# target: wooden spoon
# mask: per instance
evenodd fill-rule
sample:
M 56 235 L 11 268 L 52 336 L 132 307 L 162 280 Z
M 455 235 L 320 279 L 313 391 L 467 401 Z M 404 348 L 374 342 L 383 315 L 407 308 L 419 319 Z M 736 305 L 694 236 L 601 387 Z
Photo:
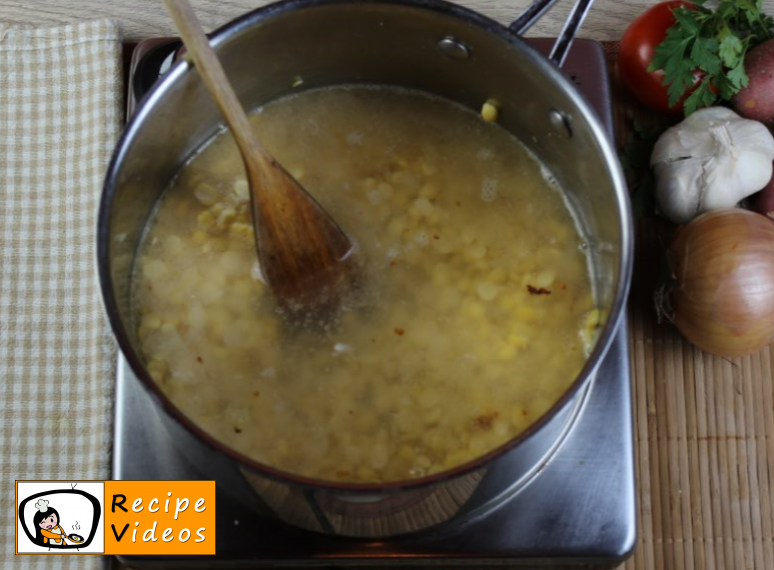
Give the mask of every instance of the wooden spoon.
M 356 267 L 353 244 L 333 219 L 269 153 L 259 142 L 237 97 L 189 2 L 185 0 L 164 0 L 186 47 L 187 53 L 222 113 L 242 155 L 249 185 L 258 256 L 263 274 L 279 305 L 294 317 L 326 319 L 350 293 L 356 281 Z

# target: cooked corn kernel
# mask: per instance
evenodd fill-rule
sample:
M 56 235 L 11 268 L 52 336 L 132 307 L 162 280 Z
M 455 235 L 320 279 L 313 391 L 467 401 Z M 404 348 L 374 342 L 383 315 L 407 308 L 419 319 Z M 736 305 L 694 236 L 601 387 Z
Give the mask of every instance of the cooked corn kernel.
M 198 214 L 197 219 L 197 223 L 200 229 L 205 230 L 205 231 L 211 228 L 214 224 L 216 220 L 214 216 L 210 210 L 206 210 Z
M 497 296 L 499 291 L 497 285 L 489 282 L 482 282 L 477 285 L 477 293 L 480 298 L 485 301 L 490 301 L 494 300 Z
M 488 122 L 493 122 L 497 121 L 499 112 L 497 102 L 491 99 L 482 104 L 481 115 L 484 120 Z
M 600 322 L 600 310 L 595 308 L 587 315 L 585 324 L 586 328 L 591 330 L 597 328 Z
M 413 205 L 423 216 L 427 216 L 431 215 L 434 211 L 434 207 L 430 201 L 427 198 L 421 197 L 414 201 Z
M 545 270 L 537 274 L 534 278 L 531 284 L 535 287 L 540 288 L 547 288 L 551 286 L 554 282 L 555 278 L 555 272 L 549 270 Z
M 224 209 L 218 216 L 216 223 L 217 227 L 221 229 L 225 229 L 236 217 L 236 211 L 232 208 L 229 207 Z
M 248 243 L 252 243 L 254 238 L 254 234 L 252 225 L 246 223 L 240 222 L 234 222 L 229 228 L 229 234 L 233 237 L 239 239 Z
M 250 196 L 248 183 L 246 179 L 238 179 L 233 186 L 233 192 L 238 202 L 244 202 L 249 201 Z
M 220 197 L 220 194 L 216 188 L 210 184 L 206 183 L 202 183 L 195 188 L 194 193 L 197 200 L 202 204 L 206 206 L 210 206 L 217 202 Z
M 207 239 L 207 235 L 202 231 L 198 230 L 193 234 L 192 238 L 192 242 L 195 244 L 200 245 L 204 243 Z

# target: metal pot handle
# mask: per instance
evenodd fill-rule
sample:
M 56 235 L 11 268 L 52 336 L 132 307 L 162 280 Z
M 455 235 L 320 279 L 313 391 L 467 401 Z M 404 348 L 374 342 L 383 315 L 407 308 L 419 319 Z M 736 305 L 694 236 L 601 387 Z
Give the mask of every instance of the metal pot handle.
M 549 57 L 557 66 L 561 67 L 576 35 L 591 7 L 593 0 L 577 0 L 562 30 L 553 47 Z M 555 4 L 557 0 L 535 0 L 508 28 L 517 35 L 522 35 Z

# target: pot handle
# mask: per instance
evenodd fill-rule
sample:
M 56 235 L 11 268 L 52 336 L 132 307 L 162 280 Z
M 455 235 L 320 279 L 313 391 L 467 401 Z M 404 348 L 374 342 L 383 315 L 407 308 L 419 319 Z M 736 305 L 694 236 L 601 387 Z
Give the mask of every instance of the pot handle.
M 553 47 L 549 57 L 557 66 L 561 67 L 576 35 L 591 7 L 593 0 L 576 0 L 569 16 L 562 30 Z M 555 4 L 557 0 L 534 0 L 532 4 L 509 26 L 509 30 L 521 36 Z

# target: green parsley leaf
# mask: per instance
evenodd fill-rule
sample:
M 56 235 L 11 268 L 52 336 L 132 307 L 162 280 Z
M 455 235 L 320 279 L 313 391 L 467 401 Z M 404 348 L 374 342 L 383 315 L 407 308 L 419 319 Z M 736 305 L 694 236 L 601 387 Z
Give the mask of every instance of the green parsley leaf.
M 717 74 L 721 69 L 721 61 L 722 53 L 719 58 L 719 43 L 716 38 L 707 38 L 697 37 L 693 45 L 691 52 L 691 60 L 697 65 L 699 69 L 711 74 Z
M 756 21 L 762 9 L 763 3 L 755 0 L 740 0 L 740 8 L 745 14 L 748 20 L 751 25 Z
M 682 6 L 675 8 L 672 12 L 676 19 L 679 26 L 689 35 L 697 35 L 702 25 L 698 21 L 697 17 L 699 13 L 694 10 L 689 10 Z
M 717 95 L 712 90 L 711 83 L 707 81 L 703 81 L 699 86 L 686 100 L 684 104 L 686 116 L 701 108 L 713 105 L 717 99 Z
M 742 41 L 731 32 L 720 40 L 719 54 L 724 66 L 732 68 L 737 66 L 742 58 L 744 47 Z
M 718 19 L 722 21 L 729 21 L 733 19 L 737 16 L 739 9 L 739 3 L 745 0 L 733 0 L 729 1 L 721 1 L 715 10 L 715 14 Z
M 643 124 L 635 119 L 633 123 L 633 130 L 628 143 L 618 154 L 628 181 L 633 212 L 636 218 L 653 215 L 656 210 L 655 191 L 655 180 L 650 164 L 650 159 L 654 145 L 660 136 L 669 126 L 666 122 L 658 122 L 649 126 Z
M 648 71 L 663 70 L 670 105 L 674 105 L 688 93 L 684 111 L 688 114 L 699 108 L 714 104 L 719 99 L 728 101 L 749 82 L 744 66 L 744 60 L 749 50 L 774 36 L 774 19 L 763 12 L 763 0 L 720 0 L 713 9 L 707 8 L 705 0 L 695 0 L 696 9 L 690 10 L 682 6 L 673 10 L 676 23 L 667 30 L 665 38 L 656 48 Z M 696 71 L 702 71 L 703 77 L 697 87 Z
M 724 73 L 719 73 L 713 77 L 713 85 L 718 89 L 719 95 L 721 100 L 730 100 L 736 92 L 736 88 Z
M 691 36 L 685 34 L 681 28 L 674 26 L 668 30 L 665 38 L 662 42 L 654 51 L 654 56 L 649 66 L 648 71 L 664 70 L 665 74 L 670 74 L 680 67 L 681 63 L 685 57 L 685 51 L 692 38 Z
M 671 72 L 672 82 L 667 86 L 668 102 L 670 107 L 674 106 L 694 84 L 696 80 L 693 66 L 686 60 L 682 60 L 679 65 L 682 67 L 678 70 L 675 70 Z
M 730 70 L 726 75 L 729 81 L 734 86 L 734 94 L 738 92 L 741 88 L 745 87 L 750 83 L 744 67 L 744 62 L 740 61 L 737 66 Z M 726 98 L 730 99 L 731 97 Z

